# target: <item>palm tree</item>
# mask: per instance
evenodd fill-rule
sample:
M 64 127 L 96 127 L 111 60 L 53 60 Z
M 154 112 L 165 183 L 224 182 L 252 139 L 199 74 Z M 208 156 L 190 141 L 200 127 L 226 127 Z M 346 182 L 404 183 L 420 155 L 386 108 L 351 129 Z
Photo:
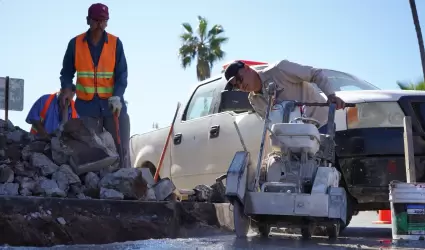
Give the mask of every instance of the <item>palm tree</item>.
M 411 10 L 417 36 L 420 53 L 421 60 L 423 73 L 423 77 L 425 77 L 425 55 L 424 44 L 420 26 L 420 24 L 417 11 L 416 6 L 415 0 L 409 0 Z
M 224 58 L 225 52 L 220 48 L 229 38 L 222 36 L 224 30 L 222 26 L 217 24 L 213 26 L 209 31 L 208 28 L 208 22 L 204 17 L 198 16 L 198 26 L 195 34 L 192 27 L 189 23 L 182 23 L 184 31 L 180 36 L 182 43 L 181 47 L 179 49 L 179 57 L 181 60 L 181 65 L 183 69 L 187 69 L 196 58 L 197 62 L 197 77 L 200 82 L 210 77 L 211 71 L 215 62 Z
M 425 82 L 423 81 L 421 81 L 417 83 L 407 83 L 397 82 L 397 86 L 398 85 L 400 89 L 405 90 L 417 90 L 424 91 L 425 89 Z

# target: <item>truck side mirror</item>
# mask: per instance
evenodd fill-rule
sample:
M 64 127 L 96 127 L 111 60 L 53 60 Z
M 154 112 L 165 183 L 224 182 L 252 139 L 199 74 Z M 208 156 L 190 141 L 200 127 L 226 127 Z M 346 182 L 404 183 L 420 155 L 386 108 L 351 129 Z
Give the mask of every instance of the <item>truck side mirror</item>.
M 250 93 L 238 91 L 222 91 L 221 94 L 221 99 L 220 103 L 219 112 L 233 111 L 234 112 L 239 113 L 251 111 L 254 111 L 248 99 L 248 94 Z

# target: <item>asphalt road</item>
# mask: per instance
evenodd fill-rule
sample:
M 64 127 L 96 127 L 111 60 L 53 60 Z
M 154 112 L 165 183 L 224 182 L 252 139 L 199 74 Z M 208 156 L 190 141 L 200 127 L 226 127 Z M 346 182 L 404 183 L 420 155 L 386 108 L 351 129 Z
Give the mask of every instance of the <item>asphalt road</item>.
M 263 249 L 281 249 L 285 250 L 294 249 L 320 250 L 325 249 L 407 249 L 425 249 L 425 242 L 409 242 L 393 243 L 391 240 L 391 225 L 378 225 L 370 223 L 377 219 L 377 212 L 364 212 L 354 217 L 350 225 L 344 232 L 338 240 L 330 241 L 326 238 L 322 237 L 315 237 L 308 241 L 301 240 L 299 235 L 287 235 L 275 234 L 267 239 L 262 239 L 254 235 L 246 239 L 236 239 L 233 234 L 201 238 L 183 239 L 174 239 L 150 240 L 102 245 L 61 246 L 53 247 L 49 249 L 62 250 L 80 249 L 95 250 L 118 250 L 151 249 L 155 250 L 164 249 Z M 18 248 L 4 247 L 0 250 L 12 249 L 27 250 L 41 248 Z

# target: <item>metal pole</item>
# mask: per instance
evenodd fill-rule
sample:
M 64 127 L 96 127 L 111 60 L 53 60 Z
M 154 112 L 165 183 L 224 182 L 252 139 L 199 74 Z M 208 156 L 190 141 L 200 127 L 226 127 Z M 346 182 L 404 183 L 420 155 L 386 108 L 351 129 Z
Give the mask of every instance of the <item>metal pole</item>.
M 405 116 L 404 119 L 404 144 L 405 158 L 406 180 L 407 183 L 415 183 L 416 181 L 416 177 L 414 153 L 413 141 L 412 130 L 412 126 L 411 117 L 409 116 Z
M 9 76 L 6 76 L 5 81 L 5 120 L 7 123 L 8 119 L 8 115 L 9 103 Z

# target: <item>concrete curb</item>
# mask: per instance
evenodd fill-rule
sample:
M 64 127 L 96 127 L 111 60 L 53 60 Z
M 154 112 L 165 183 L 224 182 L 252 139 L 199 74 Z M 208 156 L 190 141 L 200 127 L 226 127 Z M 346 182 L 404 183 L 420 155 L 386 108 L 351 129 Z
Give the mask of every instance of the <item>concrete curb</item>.
M 229 204 L 194 203 L 190 202 L 151 202 L 104 200 L 93 199 L 87 200 L 59 198 L 31 197 L 11 197 L 1 196 L 0 201 L 0 227 L 3 233 L 0 239 L 0 244 L 5 244 L 13 246 L 41 246 L 87 244 L 106 244 L 116 242 L 134 241 L 148 239 L 197 237 L 218 234 L 232 233 L 233 227 L 233 214 Z

